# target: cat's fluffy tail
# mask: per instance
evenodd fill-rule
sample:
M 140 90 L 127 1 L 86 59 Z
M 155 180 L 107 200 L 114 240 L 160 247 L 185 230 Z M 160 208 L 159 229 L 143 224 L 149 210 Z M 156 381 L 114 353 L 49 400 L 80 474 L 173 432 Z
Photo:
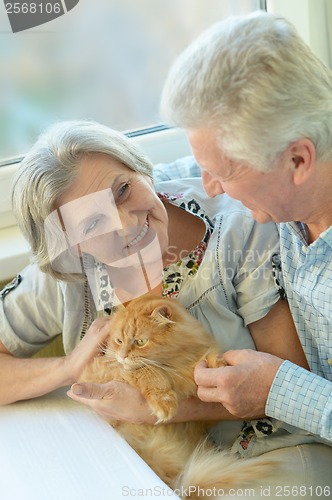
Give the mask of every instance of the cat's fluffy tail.
M 221 498 L 225 496 L 232 490 L 237 490 L 250 486 L 259 486 L 259 480 L 262 480 L 273 473 L 278 465 L 278 461 L 261 457 L 246 459 L 239 458 L 226 452 L 217 450 L 206 442 L 198 446 L 191 456 L 177 482 L 176 486 L 182 499 L 190 498 L 191 500 L 200 499 L 207 496 L 211 498 Z

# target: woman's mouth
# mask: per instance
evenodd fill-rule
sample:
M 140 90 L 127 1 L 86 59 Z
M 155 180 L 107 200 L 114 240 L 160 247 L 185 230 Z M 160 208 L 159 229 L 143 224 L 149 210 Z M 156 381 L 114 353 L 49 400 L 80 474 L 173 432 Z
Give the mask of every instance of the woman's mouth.
M 148 219 L 147 218 L 142 229 L 140 233 L 131 241 L 125 246 L 128 248 L 129 248 L 135 245 L 141 241 L 144 238 L 148 231 L 149 227 Z

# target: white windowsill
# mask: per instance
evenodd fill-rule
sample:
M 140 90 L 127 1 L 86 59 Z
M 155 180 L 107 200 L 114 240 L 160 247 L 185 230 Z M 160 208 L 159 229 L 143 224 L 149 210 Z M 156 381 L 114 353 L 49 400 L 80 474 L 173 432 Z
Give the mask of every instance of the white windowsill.
M 13 277 L 29 263 L 30 254 L 31 256 L 29 245 L 22 235 L 18 227 L 16 226 L 0 229 L 0 281 L 5 280 Z

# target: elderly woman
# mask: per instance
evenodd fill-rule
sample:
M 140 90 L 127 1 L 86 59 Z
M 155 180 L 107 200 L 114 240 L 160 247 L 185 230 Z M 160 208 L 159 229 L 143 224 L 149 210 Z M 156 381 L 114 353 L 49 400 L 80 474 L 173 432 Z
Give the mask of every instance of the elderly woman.
M 273 277 L 271 259 L 278 250 L 278 234 L 274 224 L 258 225 L 245 207 L 226 196 L 210 199 L 205 196 L 200 179 L 166 181 L 153 187 L 153 165 L 126 137 L 99 124 L 88 122 L 65 122 L 55 125 L 43 134 L 23 161 L 15 178 L 13 190 L 13 205 L 20 226 L 31 246 L 36 261 L 22 272 L 16 286 L 0 300 L 0 372 L 1 376 L 0 403 L 4 404 L 41 395 L 59 387 L 76 383 L 87 361 L 97 354 L 107 334 L 106 324 L 115 304 L 124 303 L 148 291 L 177 299 L 214 334 L 222 349 L 253 348 L 278 355 L 306 367 L 306 362 L 291 320 L 286 301 L 280 301 Z M 102 399 L 86 399 L 94 409 L 113 418 L 137 422 L 154 422 L 144 401 L 134 388 L 112 381 L 98 390 L 103 390 Z M 216 420 L 231 418 L 222 405 L 192 399 L 182 403 L 175 419 L 184 420 L 205 418 Z M 58 358 L 29 358 L 61 332 L 66 355 Z M 86 390 L 86 386 L 79 384 L 69 394 L 75 399 Z M 94 394 L 96 387 L 88 387 Z

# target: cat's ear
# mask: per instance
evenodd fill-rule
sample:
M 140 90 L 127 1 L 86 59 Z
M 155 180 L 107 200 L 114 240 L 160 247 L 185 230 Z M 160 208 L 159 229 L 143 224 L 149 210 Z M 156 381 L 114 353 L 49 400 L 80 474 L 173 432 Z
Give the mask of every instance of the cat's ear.
M 170 324 L 175 322 L 171 320 L 172 316 L 172 310 L 170 306 L 168 305 L 163 304 L 163 305 L 156 307 L 153 311 L 150 316 L 150 318 L 156 321 L 161 324 Z

